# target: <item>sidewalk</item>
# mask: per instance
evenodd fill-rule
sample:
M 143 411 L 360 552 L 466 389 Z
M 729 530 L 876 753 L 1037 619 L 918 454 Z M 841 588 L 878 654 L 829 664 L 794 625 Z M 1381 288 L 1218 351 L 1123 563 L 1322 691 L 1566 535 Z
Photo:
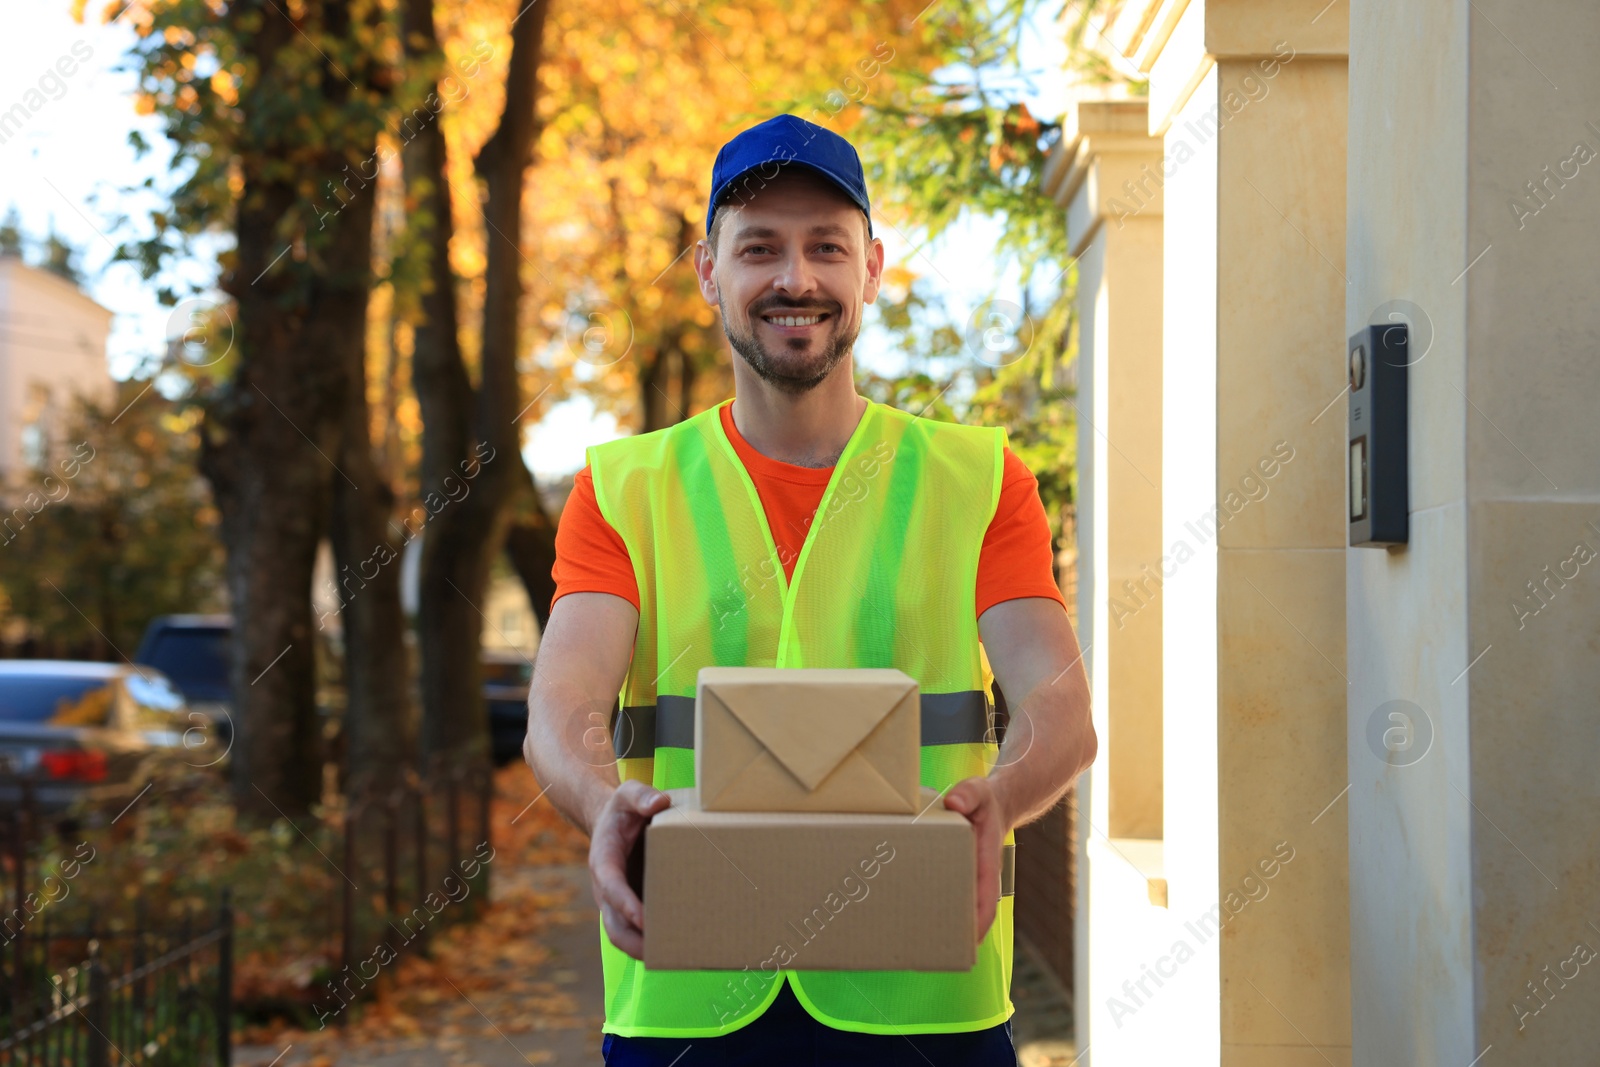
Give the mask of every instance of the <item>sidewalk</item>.
M 392 980 L 367 992 L 353 1006 L 343 1027 L 253 1035 L 257 1043 L 236 1046 L 233 1062 L 241 1067 L 496 1067 L 527 1064 L 571 1065 L 599 1063 L 603 992 L 598 946 L 598 918 L 591 899 L 586 861 L 587 839 L 555 813 L 526 766 L 514 765 L 497 772 L 491 819 L 496 852 L 490 872 L 490 907 L 479 922 L 448 927 L 435 939 L 431 958 L 406 957 L 396 964 Z
M 432 960 L 408 959 L 399 964 L 396 983 L 362 1006 L 344 1030 L 282 1033 L 276 1041 L 237 1047 L 233 1062 L 240 1067 L 510 1067 L 528 1064 L 570 1067 L 600 1065 L 603 986 L 598 947 L 598 921 L 585 864 L 586 840 L 537 798 L 538 786 L 524 767 L 514 767 L 498 773 L 494 828 L 497 852 L 491 880 L 491 907 L 480 923 L 449 928 L 436 940 Z M 1060 986 L 1023 945 L 1018 947 L 1013 985 L 1014 1028 L 1023 1067 L 1071 1067 L 1071 1013 Z
M 277 1067 L 504 1067 L 527 1064 L 567 1067 L 599 1064 L 602 984 L 597 944 L 597 917 L 589 901 L 587 867 L 578 865 L 498 871 L 493 896 L 496 905 L 479 930 L 453 929 L 449 948 L 440 943 L 430 973 L 405 976 L 425 979 L 421 986 L 393 990 L 347 1033 L 287 1034 L 280 1045 L 238 1048 L 233 1062 L 241 1067 L 266 1067 L 277 1059 Z M 473 942 L 470 956 L 461 952 L 464 939 Z
M 1027 944 L 1019 939 L 1015 947 L 1011 995 L 1015 1010 L 1013 1017 L 1013 1038 L 1018 1051 L 1020 1067 L 1077 1067 L 1078 1057 L 1073 1032 L 1073 1015 L 1070 996 L 1057 978 Z

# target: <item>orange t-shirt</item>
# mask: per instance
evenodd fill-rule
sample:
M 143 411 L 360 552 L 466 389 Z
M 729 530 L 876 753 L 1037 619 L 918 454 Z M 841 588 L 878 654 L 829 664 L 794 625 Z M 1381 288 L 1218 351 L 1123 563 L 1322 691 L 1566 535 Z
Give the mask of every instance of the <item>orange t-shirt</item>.
M 981 546 L 976 582 L 976 610 L 978 614 L 1003 601 L 1028 597 L 1048 597 L 1065 604 L 1052 576 L 1052 546 L 1050 530 L 1034 476 L 1024 463 L 1007 447 L 999 502 Z M 620 596 L 639 608 L 638 586 L 625 542 L 603 517 L 596 499 L 590 470 L 586 467 L 578 473 L 558 525 L 553 576 L 557 588 L 552 601 L 573 592 L 602 592 Z M 814 512 L 820 503 L 833 469 L 796 466 L 765 457 L 745 441 L 733 422 L 730 402 L 720 406 L 722 426 L 755 485 L 785 573 L 791 577 Z

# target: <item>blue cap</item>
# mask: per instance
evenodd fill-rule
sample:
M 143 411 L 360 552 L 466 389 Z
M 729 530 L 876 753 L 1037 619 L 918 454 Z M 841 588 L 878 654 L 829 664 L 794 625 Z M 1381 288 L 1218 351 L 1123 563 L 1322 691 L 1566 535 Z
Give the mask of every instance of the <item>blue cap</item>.
M 870 205 L 863 169 L 855 148 L 843 137 L 811 122 L 787 114 L 776 116 L 738 134 L 720 149 L 712 170 L 712 187 L 706 220 L 708 235 L 718 204 L 735 199 L 746 201 L 777 173 L 780 166 L 794 164 L 804 165 L 829 179 L 867 215 L 869 236 L 871 232 Z

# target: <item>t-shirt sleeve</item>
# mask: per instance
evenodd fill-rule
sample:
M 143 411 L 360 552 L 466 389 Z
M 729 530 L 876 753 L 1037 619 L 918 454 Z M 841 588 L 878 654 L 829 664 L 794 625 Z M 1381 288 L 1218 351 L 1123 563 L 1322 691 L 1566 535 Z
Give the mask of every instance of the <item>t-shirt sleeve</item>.
M 619 533 L 607 522 L 599 508 L 589 468 L 585 467 L 575 477 L 573 487 L 561 514 L 556 533 L 556 558 L 551 573 L 557 587 L 551 605 L 569 592 L 605 592 L 624 598 L 638 610 L 640 600 L 633 566 L 625 543 Z
M 1018 598 L 1041 597 L 1054 599 L 1065 607 L 1065 601 L 1054 580 L 1052 536 L 1035 477 L 1022 460 L 1008 446 L 1005 450 L 1001 491 L 996 512 L 986 532 L 981 549 L 976 582 L 976 610 L 979 615 L 998 603 Z

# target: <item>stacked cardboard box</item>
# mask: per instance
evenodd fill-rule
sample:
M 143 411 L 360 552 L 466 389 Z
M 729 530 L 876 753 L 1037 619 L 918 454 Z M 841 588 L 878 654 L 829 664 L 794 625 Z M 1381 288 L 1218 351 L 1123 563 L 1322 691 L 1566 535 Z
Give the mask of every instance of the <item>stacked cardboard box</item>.
M 936 792 L 919 787 L 920 702 L 916 681 L 896 670 L 706 668 L 699 673 L 695 725 L 696 788 L 670 791 L 673 803 L 646 828 L 644 852 L 645 964 L 653 969 L 850 969 L 966 970 L 975 962 L 973 833 L 965 817 L 944 808 Z

